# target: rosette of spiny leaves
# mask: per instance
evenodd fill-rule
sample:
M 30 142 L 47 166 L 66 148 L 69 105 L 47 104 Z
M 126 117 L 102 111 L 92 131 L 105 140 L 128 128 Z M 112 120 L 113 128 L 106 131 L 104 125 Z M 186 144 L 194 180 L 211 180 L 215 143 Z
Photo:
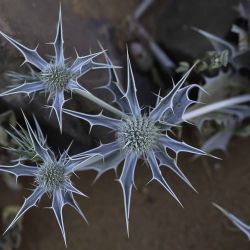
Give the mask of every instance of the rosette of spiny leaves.
M 48 100 L 52 100 L 51 108 L 54 110 L 61 129 L 62 129 L 62 107 L 65 102 L 65 92 L 83 91 L 87 95 L 91 95 L 85 88 L 78 83 L 78 79 L 92 69 L 104 69 L 108 67 L 107 64 L 94 62 L 93 59 L 105 52 L 103 50 L 97 53 L 91 53 L 88 55 L 82 57 L 77 54 L 76 59 L 70 64 L 64 56 L 64 42 L 61 9 L 60 7 L 56 36 L 53 44 L 55 52 L 55 56 L 49 61 L 47 61 L 38 54 L 37 49 L 30 49 L 15 40 L 1 31 L 0 34 L 5 38 L 21 52 L 25 59 L 24 63 L 28 63 L 35 68 L 31 75 L 26 77 L 27 80 L 22 84 L 20 84 L 1 94 L 1 96 L 4 96 L 22 93 L 29 95 L 38 92 L 44 92 L 48 94 Z M 18 74 L 15 76 L 12 71 L 11 76 L 17 79 L 14 80 L 20 80 L 25 79 L 25 76 Z
M 227 217 L 233 224 L 247 236 L 250 241 L 250 226 L 245 223 L 241 220 L 239 219 L 233 214 L 229 212 L 217 204 L 213 203 L 213 205 Z
M 138 103 L 136 86 L 128 54 L 127 56 L 127 89 L 125 93 L 118 81 L 115 71 L 111 70 L 111 81 L 106 87 L 114 96 L 114 100 L 124 112 L 124 116 L 120 119 L 108 117 L 101 113 L 97 115 L 91 115 L 65 109 L 64 112 L 75 117 L 85 120 L 92 126 L 97 125 L 106 127 L 112 130 L 115 134 L 116 138 L 113 142 L 106 144 L 102 144 L 98 147 L 71 157 L 78 163 L 77 170 L 81 171 L 93 169 L 98 172 L 97 177 L 110 169 L 117 169 L 120 163 L 124 161 L 122 172 L 119 179 L 123 192 L 127 231 L 129 234 L 129 220 L 131 196 L 132 188 L 134 184 L 134 175 L 136 166 L 139 159 L 143 159 L 150 167 L 152 175 L 152 179 L 159 183 L 180 203 L 174 192 L 164 178 L 161 171 L 161 167 L 168 168 L 174 172 L 185 182 L 194 189 L 189 181 L 177 164 L 177 157 L 180 152 L 186 152 L 203 155 L 207 154 L 201 150 L 175 139 L 170 135 L 171 129 L 175 124 L 179 122 L 186 108 L 194 102 L 188 98 L 188 90 L 194 86 L 182 87 L 191 70 L 185 74 L 181 80 L 174 86 L 167 96 L 158 99 L 156 106 L 151 109 L 142 109 Z M 168 149 L 175 153 L 175 157 L 170 156 Z M 164 121 L 161 119 L 165 116 Z
M 41 130 L 37 122 L 36 126 L 38 131 L 34 131 L 25 116 L 24 117 L 27 128 L 27 133 L 23 134 L 23 136 L 28 136 L 27 141 L 31 141 L 33 149 L 36 153 L 37 157 L 42 161 L 33 165 L 26 165 L 20 160 L 15 165 L 7 166 L 0 165 L 0 171 L 9 173 L 14 175 L 16 178 L 24 176 L 32 176 L 34 179 L 34 188 L 31 195 L 27 198 L 25 200 L 22 206 L 13 220 L 8 227 L 5 232 L 9 230 L 19 219 L 23 215 L 32 207 L 35 206 L 46 192 L 52 200 L 51 208 L 53 211 L 59 226 L 65 243 L 66 245 L 66 236 L 63 218 L 63 207 L 68 204 L 80 214 L 85 221 L 86 219 L 75 199 L 73 195 L 76 194 L 83 196 L 87 196 L 75 188 L 70 180 L 76 166 L 76 162 L 71 160 L 68 154 L 68 149 L 61 154 L 60 157 L 56 157 L 53 151 L 47 147 L 42 145 L 44 142 L 44 136 L 41 137 Z M 32 158 L 31 161 L 35 158 Z

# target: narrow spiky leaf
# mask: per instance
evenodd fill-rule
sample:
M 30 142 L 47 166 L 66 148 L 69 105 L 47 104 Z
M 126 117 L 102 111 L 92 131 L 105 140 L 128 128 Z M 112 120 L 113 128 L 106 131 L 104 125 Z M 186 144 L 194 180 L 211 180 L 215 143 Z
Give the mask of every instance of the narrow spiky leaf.
M 183 85 L 193 69 L 196 65 L 195 63 L 185 74 L 173 88 L 165 97 L 161 99 L 154 109 L 151 111 L 150 115 L 149 115 L 152 120 L 156 121 L 160 119 L 166 110 L 170 108 L 172 109 L 173 107 L 173 99 L 175 96 L 177 92 Z
M 103 157 L 104 157 L 108 154 L 118 150 L 120 149 L 120 145 L 116 142 L 110 142 L 112 143 L 102 144 L 98 147 L 94 148 L 79 154 L 73 156 L 72 159 L 77 159 L 88 156 L 92 156 L 99 155 Z
M 0 33 L 0 34 L 14 46 L 22 53 L 25 59 L 25 63 L 26 62 L 30 63 L 39 69 L 42 70 L 46 67 L 47 63 L 37 52 L 37 49 L 32 50 L 23 45 L 12 38 L 6 35 L 5 33 L 1 32 Z
M 58 92 L 56 92 L 53 98 L 54 98 L 52 106 L 52 108 L 55 112 L 58 123 L 59 123 L 60 131 L 62 131 L 62 108 L 65 102 L 64 96 L 64 92 L 62 91 Z
M 97 115 L 91 115 L 78 112 L 72 110 L 64 109 L 63 108 L 63 112 L 68 114 L 86 121 L 90 124 L 91 127 L 95 125 L 98 125 L 107 127 L 112 129 L 116 129 L 120 127 L 121 121 L 113 118 L 110 118 L 106 116 L 102 115 L 102 113 L 100 113 Z
M 69 205 L 77 211 L 86 222 L 87 224 L 88 222 L 85 216 L 81 210 L 79 206 L 73 196 L 72 193 L 69 192 L 65 192 L 64 195 L 64 200 L 65 204 L 68 204 Z
M 65 204 L 63 196 L 62 191 L 61 189 L 54 191 L 53 195 L 52 208 L 56 218 L 62 234 L 65 244 L 67 247 L 66 239 L 66 235 L 64 226 L 63 215 L 63 208 Z
M 172 138 L 167 135 L 162 135 L 159 137 L 159 141 L 166 147 L 172 150 L 177 154 L 178 154 L 181 152 L 186 152 L 203 155 L 207 155 L 206 154 L 205 152 L 201 150 L 191 146 L 183 142 L 179 141 L 176 140 Z
M 74 92 L 76 90 L 88 92 L 86 89 L 77 82 L 73 80 L 70 80 L 67 86 L 67 89 L 71 91 L 72 92 Z
M 131 195 L 132 189 L 134 182 L 134 175 L 135 169 L 137 162 L 137 158 L 136 154 L 132 153 L 126 156 L 124 164 L 122 173 L 119 179 L 123 192 L 124 201 L 125 217 L 126 221 L 127 231 L 128 237 L 129 235 L 129 219 L 130 211 Z
M 13 220 L 6 230 L 5 232 L 7 232 L 16 222 L 27 210 L 36 205 L 37 202 L 42 196 L 45 192 L 42 188 L 38 187 L 37 187 L 29 197 L 25 199 L 25 200 L 22 206 Z
M 80 57 L 77 53 L 77 57 L 71 66 L 70 65 L 70 70 L 73 74 L 78 76 L 78 78 L 82 76 L 82 75 L 87 73 L 94 65 L 93 63 L 93 59 L 104 53 L 104 51 L 99 51 L 101 52 L 93 53 L 92 55 L 92 53 L 86 56 Z
M 23 93 L 28 95 L 35 92 L 43 90 L 46 88 L 46 84 L 40 81 L 39 82 L 27 83 L 25 83 L 12 89 L 11 89 L 0 94 L 0 96 L 4 96 L 16 94 Z
M 181 170 L 178 166 L 175 159 L 174 159 L 167 154 L 166 150 L 162 151 L 160 151 L 156 152 L 156 157 L 160 162 L 160 166 L 164 166 L 169 168 L 170 169 L 176 174 L 187 184 L 195 191 L 197 192 L 193 186 Z
M 127 90 L 125 96 L 127 98 L 131 113 L 135 116 L 137 117 L 141 115 L 141 110 L 138 101 L 136 91 L 137 93 L 137 91 L 134 78 L 130 61 L 128 53 L 128 49 L 127 52 Z
M 57 64 L 64 64 L 64 51 L 63 47 L 64 43 L 63 34 L 62 17 L 61 11 L 61 7 L 60 5 L 59 14 L 57 27 L 57 31 L 55 39 L 53 45 L 54 45 L 55 53 L 55 60 Z
M 12 166 L 6 166 L 0 165 L 0 171 L 2 172 L 6 172 L 15 175 L 16 177 L 17 178 L 21 176 L 35 176 L 37 172 L 37 167 L 33 166 L 28 166 L 23 164 L 19 162 L 18 163 Z
M 197 85 L 194 84 L 186 87 L 184 87 L 177 91 L 173 99 L 173 104 L 172 108 L 169 108 L 164 114 L 162 119 L 168 123 L 171 124 L 178 124 L 183 121 L 183 116 L 187 108 L 191 105 L 197 102 L 189 98 L 189 93 L 192 89 L 196 87 L 201 88 Z
M 152 172 L 153 179 L 160 183 L 164 188 L 165 189 L 169 192 L 172 197 L 182 206 L 181 202 L 179 200 L 175 194 L 167 183 L 163 177 L 158 164 L 154 153 L 152 152 L 151 152 L 147 154 L 147 160 L 149 164 L 150 168 Z
M 105 172 L 111 169 L 116 169 L 123 160 L 124 158 L 121 154 L 119 145 L 115 142 L 115 143 L 104 144 L 99 147 L 94 149 L 75 156 L 73 159 L 77 162 L 76 166 L 77 164 L 76 170 L 95 170 L 99 173 L 98 174 L 97 178 Z
M 85 197 L 88 197 L 72 185 L 72 183 L 71 183 L 67 181 L 68 182 L 65 182 L 64 186 L 66 190 L 72 193 L 74 193 Z
M 108 82 L 106 86 L 100 87 L 106 89 L 112 94 L 113 98 L 113 102 L 117 103 L 121 109 L 121 110 L 127 114 L 131 113 L 129 104 L 127 98 L 125 98 L 125 93 L 119 81 L 119 79 L 115 70 L 115 68 L 112 62 L 108 56 L 106 52 L 104 53 L 105 57 L 105 58 L 108 64 L 112 66 L 108 70 Z

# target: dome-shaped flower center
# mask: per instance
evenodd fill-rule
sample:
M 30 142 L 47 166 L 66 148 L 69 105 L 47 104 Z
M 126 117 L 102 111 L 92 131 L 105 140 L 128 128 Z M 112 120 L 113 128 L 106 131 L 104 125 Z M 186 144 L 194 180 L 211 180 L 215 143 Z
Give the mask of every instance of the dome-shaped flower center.
M 51 192 L 57 189 L 62 188 L 65 182 L 66 180 L 67 182 L 68 177 L 65 173 L 64 168 L 63 166 L 57 163 L 46 163 L 42 165 L 41 165 L 39 169 L 38 173 L 36 177 L 36 183 L 40 186 L 46 189 L 46 191 Z
M 132 117 L 124 121 L 123 125 L 117 133 L 118 141 L 121 144 L 122 148 L 130 152 L 135 152 L 139 154 L 142 154 L 156 147 L 157 147 L 157 140 L 159 133 L 159 129 L 155 124 L 155 123 L 149 120 L 148 117 L 144 116 L 145 117 L 136 118 Z
M 71 73 L 65 66 L 61 65 L 51 64 L 41 73 L 41 80 L 47 83 L 47 87 L 49 91 L 55 92 L 56 91 L 60 91 L 64 90 L 64 89 L 72 78 L 72 74 Z

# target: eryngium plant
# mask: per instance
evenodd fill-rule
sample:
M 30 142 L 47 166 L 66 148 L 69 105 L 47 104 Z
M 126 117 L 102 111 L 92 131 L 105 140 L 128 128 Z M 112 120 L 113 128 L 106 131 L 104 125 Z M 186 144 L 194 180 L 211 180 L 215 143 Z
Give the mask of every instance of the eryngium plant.
M 29 138 L 24 139 L 24 143 L 28 141 L 32 142 L 33 151 L 37 154 L 29 160 L 33 160 L 36 157 L 42 160 L 35 165 L 25 165 L 19 160 L 17 164 L 10 166 L 4 166 L 0 165 L 0 171 L 9 173 L 15 175 L 17 178 L 21 176 L 30 176 L 34 177 L 34 182 L 33 184 L 35 187 L 31 195 L 27 198 L 25 200 L 19 211 L 5 232 L 9 230 L 26 211 L 37 204 L 41 197 L 47 192 L 52 199 L 52 204 L 51 208 L 54 213 L 64 239 L 66 245 L 66 237 L 63 219 L 63 207 L 67 204 L 74 208 L 82 217 L 82 218 L 86 220 L 73 195 L 74 194 L 85 196 L 84 194 L 74 187 L 70 179 L 76 165 L 74 161 L 71 161 L 67 150 L 59 156 L 59 160 L 55 155 L 48 147 L 44 147 L 40 136 L 41 130 L 37 122 L 36 126 L 39 130 L 35 132 L 31 127 L 25 116 L 24 117 L 27 128 L 27 134 L 23 134 Z M 22 140 L 22 138 L 18 138 L 18 140 Z
M 189 90 L 195 86 L 182 87 L 191 70 L 186 73 L 183 77 L 173 88 L 167 96 L 158 99 L 156 106 L 152 109 L 144 110 L 139 106 L 136 87 L 129 58 L 127 54 L 127 89 L 126 94 L 122 89 L 115 78 L 107 87 L 113 94 L 116 101 L 124 112 L 123 118 L 119 119 L 110 118 L 101 113 L 97 115 L 90 115 L 66 109 L 62 110 L 68 114 L 87 121 L 91 126 L 96 125 L 104 126 L 113 130 L 116 136 L 116 140 L 108 144 L 103 144 L 96 148 L 72 157 L 79 165 L 76 169 L 81 170 L 96 169 L 99 175 L 110 169 L 116 169 L 123 160 L 124 162 L 123 169 L 119 181 L 123 191 L 127 231 L 129 234 L 129 220 L 131 193 L 134 182 L 134 174 L 137 163 L 140 158 L 144 159 L 150 167 L 152 174 L 152 179 L 157 181 L 181 204 L 180 202 L 162 175 L 160 167 L 168 167 L 173 171 L 192 188 L 194 189 L 189 181 L 177 165 L 177 157 L 180 152 L 187 152 L 196 154 L 205 155 L 206 153 L 201 150 L 175 139 L 169 135 L 173 126 L 180 121 L 187 107 L 196 101 L 189 100 L 188 94 Z M 166 150 L 172 150 L 176 155 L 173 159 Z M 112 71 L 114 77 L 116 78 L 116 73 Z
M 86 56 L 80 57 L 77 53 L 77 57 L 71 64 L 64 58 L 64 45 L 62 19 L 60 7 L 56 36 L 53 44 L 55 52 L 55 56 L 52 60 L 48 62 L 39 55 L 37 51 L 37 48 L 32 50 L 26 47 L 2 32 L 0 34 L 4 37 L 22 53 L 25 59 L 24 63 L 28 63 L 35 67 L 38 72 L 32 71 L 32 77 L 28 76 L 26 81 L 22 84 L 15 87 L 1 94 L 3 96 L 21 93 L 30 94 L 41 91 L 48 93 L 48 100 L 52 99 L 52 110 L 54 110 L 61 129 L 62 127 L 62 107 L 65 102 L 64 92 L 82 92 L 84 97 L 90 98 L 93 96 L 87 90 L 78 83 L 78 79 L 92 69 L 101 69 L 109 67 L 106 64 L 94 62 L 93 59 L 103 53 L 103 50 L 97 53 L 92 53 Z M 19 73 L 16 77 L 21 79 L 26 77 L 20 77 Z M 12 73 L 11 72 L 13 78 L 13 71 Z

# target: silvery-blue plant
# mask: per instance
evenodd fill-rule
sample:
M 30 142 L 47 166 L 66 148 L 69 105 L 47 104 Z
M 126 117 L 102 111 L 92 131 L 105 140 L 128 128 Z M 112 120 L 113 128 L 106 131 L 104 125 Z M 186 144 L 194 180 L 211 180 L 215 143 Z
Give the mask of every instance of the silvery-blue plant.
M 66 245 L 66 236 L 63 218 L 63 207 L 68 204 L 78 212 L 86 222 L 86 219 L 72 194 L 82 195 L 80 196 L 87 196 L 74 187 L 71 181 L 71 175 L 74 174 L 74 169 L 76 166 L 76 162 L 71 160 L 68 154 L 68 149 L 63 152 L 60 157 L 56 157 L 53 151 L 48 147 L 43 145 L 44 143 L 44 137 L 38 123 L 36 125 L 37 131 L 33 130 L 26 117 L 24 116 L 27 129 L 26 138 L 19 144 L 26 144 L 27 141 L 31 142 L 33 150 L 36 154 L 30 160 L 31 163 L 35 157 L 41 159 L 36 163 L 26 165 L 19 159 L 15 165 L 7 166 L 0 165 L 0 172 L 6 172 L 15 175 L 17 178 L 23 176 L 31 176 L 35 179 L 33 183 L 34 187 L 31 195 L 27 198 L 25 200 L 19 211 L 5 232 L 9 230 L 17 221 L 18 219 L 32 207 L 35 206 L 46 192 L 52 200 L 51 208 L 53 211 L 59 226 L 65 243 Z M 22 137 L 16 137 L 18 141 L 22 140 Z M 29 159 L 25 158 L 26 162 Z
M 189 92 L 195 85 L 183 86 L 192 69 L 186 73 L 178 83 L 176 83 L 168 95 L 162 98 L 158 97 L 157 103 L 155 107 L 146 109 L 141 108 L 138 102 L 137 95 L 137 91 L 129 57 L 127 54 L 127 88 L 126 93 L 119 84 L 114 70 L 111 71 L 113 75 L 113 79 L 106 88 L 108 88 L 114 96 L 116 102 L 124 113 L 123 118 L 113 118 L 106 116 L 101 113 L 97 115 L 91 115 L 66 109 L 63 109 L 64 112 L 75 117 L 85 120 L 92 126 L 97 125 L 106 127 L 114 131 L 116 137 L 115 141 L 107 144 L 103 144 L 96 148 L 72 157 L 79 164 L 76 170 L 84 170 L 93 169 L 98 171 L 98 176 L 110 169 L 116 169 L 120 163 L 124 161 L 122 172 L 119 181 L 123 191 L 127 232 L 129 232 L 129 219 L 131 195 L 132 188 L 134 184 L 134 174 L 137 163 L 139 159 L 143 159 L 150 167 L 152 174 L 152 179 L 158 182 L 181 204 L 175 194 L 162 175 L 160 167 L 166 167 L 170 169 L 174 172 L 193 189 L 192 185 L 177 165 L 177 157 L 180 152 L 186 152 L 203 155 L 207 155 L 205 152 L 175 139 L 170 135 L 171 129 L 182 121 L 182 117 L 187 107 L 196 102 L 189 98 Z M 175 153 L 175 157 L 170 156 L 168 149 Z
M 154 107 L 141 108 L 137 98 L 137 91 L 130 61 L 127 54 L 127 87 L 126 92 L 120 84 L 112 63 L 102 47 L 100 52 L 82 57 L 78 56 L 71 64 L 64 58 L 63 43 L 63 35 L 61 9 L 60 8 L 56 37 L 53 43 L 55 51 L 55 56 L 50 62 L 46 61 L 37 53 L 37 49 L 31 50 L 0 31 L 0 33 L 23 54 L 26 62 L 32 65 L 31 74 L 27 76 L 20 74 L 10 73 L 17 81 L 24 80 L 28 81 L 1 94 L 3 96 L 20 93 L 31 94 L 38 92 L 44 92 L 48 94 L 48 100 L 52 99 L 52 108 L 55 112 L 61 129 L 62 129 L 62 110 L 69 115 L 85 120 L 92 126 L 97 125 L 109 128 L 113 131 L 115 138 L 113 142 L 106 144 L 102 144 L 98 147 L 70 157 L 67 150 L 58 157 L 54 153 L 49 147 L 37 121 L 35 120 L 36 131 L 33 130 L 25 117 L 27 131 L 20 127 L 9 133 L 19 146 L 17 149 L 10 149 L 21 155 L 13 166 L 0 166 L 0 171 L 11 173 L 17 177 L 24 176 L 34 176 L 34 189 L 32 194 L 28 197 L 7 230 L 30 208 L 36 205 L 42 196 L 47 192 L 52 199 L 52 207 L 66 245 L 66 237 L 63 219 L 63 208 L 67 203 L 71 206 L 86 220 L 83 214 L 74 198 L 73 194 L 85 195 L 72 185 L 71 176 L 76 171 L 82 171 L 93 169 L 98 172 L 97 177 L 110 169 L 116 169 L 123 161 L 123 166 L 119 181 L 123 190 L 126 225 L 129 234 L 129 219 L 132 188 L 134 184 L 134 174 L 137 163 L 141 158 L 149 166 L 152 174 L 152 179 L 159 183 L 181 204 L 177 197 L 162 175 L 161 168 L 169 168 L 194 190 L 193 186 L 178 166 L 177 159 L 180 152 L 186 152 L 201 155 L 209 155 L 202 150 L 194 147 L 176 139 L 173 134 L 173 128 L 193 119 L 215 111 L 250 101 L 250 95 L 238 96 L 224 100 L 217 101 L 190 111 L 189 107 L 197 102 L 189 98 L 189 92 L 196 87 L 203 91 L 199 85 L 186 83 L 186 80 L 194 66 L 175 84 L 170 92 L 164 97 L 158 97 Z M 90 69 L 108 69 L 110 82 L 104 87 L 112 93 L 115 102 L 120 108 L 113 107 L 105 101 L 97 98 L 78 83 L 78 79 Z M 112 117 L 106 116 L 102 112 L 97 115 L 92 115 L 61 108 L 65 102 L 65 92 L 74 92 L 94 102 L 100 106 L 112 112 Z M 210 39 L 218 53 L 221 49 L 229 51 L 229 60 L 232 65 L 237 51 L 229 44 L 225 44 L 223 40 L 198 30 Z M 97 63 L 92 60 L 102 54 L 106 57 L 106 63 Z
M 234 215 L 223 208 L 217 204 L 213 203 L 213 205 L 227 217 L 233 224 L 247 236 L 250 241 L 250 226 L 245 223 L 239 219 Z
M 104 50 L 84 56 L 79 56 L 76 51 L 77 58 L 71 63 L 64 57 L 64 42 L 61 9 L 60 7 L 56 36 L 53 44 L 55 52 L 55 56 L 49 61 L 47 61 L 38 54 L 37 49 L 30 49 L 15 40 L 1 31 L 0 34 L 5 38 L 21 52 L 25 59 L 24 63 L 28 63 L 36 68 L 31 75 L 26 77 L 27 81 L 20 85 L 20 84 L 1 94 L 0 96 L 4 96 L 22 93 L 29 95 L 33 93 L 44 91 L 48 96 L 48 100 L 52 100 L 51 108 L 54 110 L 61 129 L 62 129 L 62 107 L 65 102 L 65 92 L 75 92 L 91 100 L 96 99 L 90 92 L 78 83 L 78 79 L 91 70 L 96 69 L 104 69 L 109 67 L 107 64 L 94 62 L 93 59 L 104 53 Z M 25 76 L 17 74 L 17 78 L 21 79 L 25 79 Z M 12 71 L 11 75 L 15 77 Z

